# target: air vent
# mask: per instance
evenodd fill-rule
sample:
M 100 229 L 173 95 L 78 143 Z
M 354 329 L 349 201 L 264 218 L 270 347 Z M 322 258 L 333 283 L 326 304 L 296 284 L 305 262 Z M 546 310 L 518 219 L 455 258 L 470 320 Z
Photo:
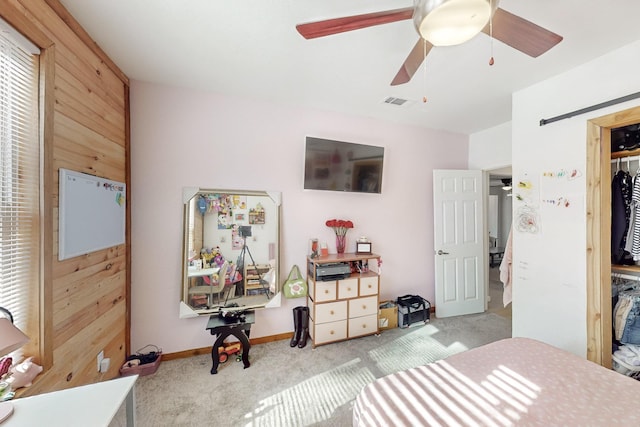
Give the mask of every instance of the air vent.
M 393 97 L 389 97 L 384 100 L 385 103 L 390 104 L 401 106 L 407 102 L 408 102 L 408 100 L 400 98 Z

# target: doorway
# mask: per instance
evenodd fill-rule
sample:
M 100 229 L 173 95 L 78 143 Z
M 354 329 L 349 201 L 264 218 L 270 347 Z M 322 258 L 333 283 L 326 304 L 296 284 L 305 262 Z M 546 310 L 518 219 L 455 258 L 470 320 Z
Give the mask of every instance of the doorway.
M 512 304 L 504 306 L 503 301 L 504 286 L 500 278 L 500 267 L 512 223 L 512 202 L 511 193 L 512 176 L 511 165 L 502 168 L 485 171 L 488 176 L 487 207 L 487 232 L 489 245 L 487 262 L 489 267 L 487 281 L 487 302 L 486 311 L 494 313 L 512 319 Z
M 479 170 L 441 170 L 433 169 L 434 229 L 435 297 L 435 314 L 439 318 L 479 313 L 486 311 L 487 279 L 486 254 L 487 243 L 486 239 L 485 174 Z

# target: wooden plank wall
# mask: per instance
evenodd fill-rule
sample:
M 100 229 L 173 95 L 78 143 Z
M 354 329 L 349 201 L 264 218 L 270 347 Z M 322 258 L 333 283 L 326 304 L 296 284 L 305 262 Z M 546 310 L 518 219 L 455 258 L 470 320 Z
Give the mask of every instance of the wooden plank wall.
M 0 4 L 0 16 L 41 47 L 46 47 L 44 71 L 47 83 L 45 107 L 45 200 L 44 240 L 45 244 L 44 274 L 41 302 L 41 335 L 29 349 L 45 367 L 33 386 L 24 391 L 25 396 L 106 380 L 117 377 L 119 368 L 128 352 L 130 310 L 130 200 L 127 196 L 127 244 L 58 262 L 58 171 L 61 167 L 127 183 L 130 195 L 129 168 L 129 83 L 127 78 L 90 38 L 57 0 L 3 0 Z M 101 349 L 112 360 L 108 373 L 97 372 L 96 356 Z

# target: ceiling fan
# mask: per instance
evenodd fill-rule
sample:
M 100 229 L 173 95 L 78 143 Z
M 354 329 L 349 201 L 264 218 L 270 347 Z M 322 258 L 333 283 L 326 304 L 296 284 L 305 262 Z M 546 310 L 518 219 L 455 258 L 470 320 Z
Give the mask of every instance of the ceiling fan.
M 561 36 L 518 16 L 510 13 L 498 7 L 499 0 L 414 0 L 414 7 L 357 15 L 301 24 L 296 25 L 297 30 L 305 39 L 310 39 L 404 20 L 412 19 L 420 37 L 390 85 L 399 85 L 409 82 L 428 54 L 432 47 L 454 45 L 466 42 L 480 32 L 488 34 L 494 38 L 532 57 L 537 57 L 552 48 L 562 40 Z

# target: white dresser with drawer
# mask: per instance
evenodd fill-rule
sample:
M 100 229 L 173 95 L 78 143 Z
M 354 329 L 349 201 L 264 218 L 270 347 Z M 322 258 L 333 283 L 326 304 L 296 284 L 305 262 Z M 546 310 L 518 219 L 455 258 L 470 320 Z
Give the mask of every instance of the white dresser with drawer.
M 380 280 L 379 267 L 380 256 L 375 254 L 364 254 L 347 253 L 343 254 L 333 254 L 317 258 L 308 258 L 307 274 L 308 292 L 307 302 L 309 309 L 309 332 L 313 347 L 334 342 L 378 333 L 378 315 Z M 350 268 L 350 274 L 341 274 L 339 278 L 328 277 L 315 277 L 319 266 L 324 267 L 336 264 L 347 264 Z

